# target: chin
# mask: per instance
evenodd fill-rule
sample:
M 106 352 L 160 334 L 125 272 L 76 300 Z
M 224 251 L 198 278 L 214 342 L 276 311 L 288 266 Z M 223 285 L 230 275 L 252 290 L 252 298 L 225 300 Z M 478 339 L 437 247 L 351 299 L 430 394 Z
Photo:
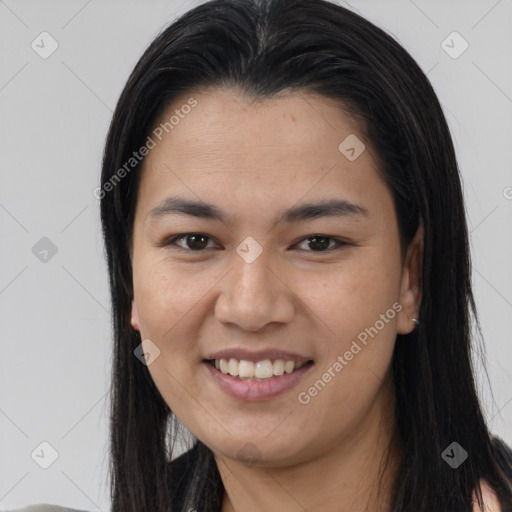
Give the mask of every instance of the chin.
M 297 442 L 294 442 L 294 438 L 287 435 L 285 439 L 278 443 L 272 443 L 267 436 L 263 435 L 256 437 L 253 435 L 247 435 L 225 439 L 221 442 L 208 443 L 203 441 L 213 452 L 217 456 L 228 459 L 227 464 L 231 461 L 244 464 L 248 466 L 274 468 L 283 467 L 304 462 L 308 458 L 304 450 L 297 446 Z M 306 446 L 310 443 L 305 442 Z

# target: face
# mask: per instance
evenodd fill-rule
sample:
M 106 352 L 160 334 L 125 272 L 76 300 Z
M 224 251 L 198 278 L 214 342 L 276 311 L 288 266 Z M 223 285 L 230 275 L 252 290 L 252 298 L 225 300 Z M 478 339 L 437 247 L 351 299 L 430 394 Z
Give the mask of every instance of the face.
M 156 125 L 167 122 L 178 108 L 179 121 L 152 137 L 155 143 L 146 157 L 140 183 L 134 223 L 132 254 L 134 295 L 131 326 L 140 331 L 145 351 L 151 354 L 148 369 L 161 395 L 182 423 L 217 455 L 275 467 L 311 459 L 354 437 L 379 412 L 391 407 L 392 396 L 385 385 L 389 380 L 389 367 L 397 333 L 409 333 L 418 307 L 416 248 L 411 244 L 404 263 L 401 258 L 398 227 L 391 193 L 377 171 L 369 143 L 338 104 L 319 95 L 282 95 L 256 104 L 233 90 L 210 89 L 183 97 L 164 113 Z M 192 96 L 196 100 L 193 108 L 183 108 Z

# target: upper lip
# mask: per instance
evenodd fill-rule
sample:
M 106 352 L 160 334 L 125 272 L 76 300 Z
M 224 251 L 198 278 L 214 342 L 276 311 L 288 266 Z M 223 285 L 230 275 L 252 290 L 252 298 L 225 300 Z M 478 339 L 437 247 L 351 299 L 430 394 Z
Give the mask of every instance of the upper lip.
M 209 354 L 205 359 L 209 360 L 222 359 L 230 360 L 231 358 L 239 360 L 244 360 L 256 362 L 266 360 L 273 360 L 280 359 L 286 361 L 293 361 L 297 363 L 309 361 L 313 359 L 298 354 L 278 349 L 270 349 L 254 351 L 250 351 L 246 349 L 238 348 L 228 348 Z

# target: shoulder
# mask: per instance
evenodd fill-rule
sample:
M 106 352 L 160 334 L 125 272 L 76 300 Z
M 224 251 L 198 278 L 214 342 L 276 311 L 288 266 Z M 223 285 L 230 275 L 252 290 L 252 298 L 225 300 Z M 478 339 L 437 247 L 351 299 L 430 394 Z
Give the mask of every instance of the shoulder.
M 495 493 L 484 480 L 480 485 L 484 507 L 484 512 L 502 512 L 501 506 L 499 501 Z M 473 494 L 473 512 L 482 512 L 479 507 L 476 498 L 476 494 Z
M 35 504 L 37 505 L 32 505 L 21 508 L 9 510 L 1 511 L 0 512 L 87 512 L 87 511 L 55 505 L 49 504 Z

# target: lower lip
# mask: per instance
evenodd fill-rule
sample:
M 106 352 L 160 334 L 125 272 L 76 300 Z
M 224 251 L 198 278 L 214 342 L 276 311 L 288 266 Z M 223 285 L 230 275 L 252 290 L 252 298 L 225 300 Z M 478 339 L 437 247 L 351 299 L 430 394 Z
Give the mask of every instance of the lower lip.
M 203 362 L 210 374 L 218 384 L 224 392 L 233 397 L 241 400 L 250 401 L 256 401 L 269 399 L 287 391 L 295 386 L 314 365 L 310 363 L 295 371 L 289 374 L 286 373 L 264 381 L 246 381 L 234 378 L 217 370 L 210 362 Z

